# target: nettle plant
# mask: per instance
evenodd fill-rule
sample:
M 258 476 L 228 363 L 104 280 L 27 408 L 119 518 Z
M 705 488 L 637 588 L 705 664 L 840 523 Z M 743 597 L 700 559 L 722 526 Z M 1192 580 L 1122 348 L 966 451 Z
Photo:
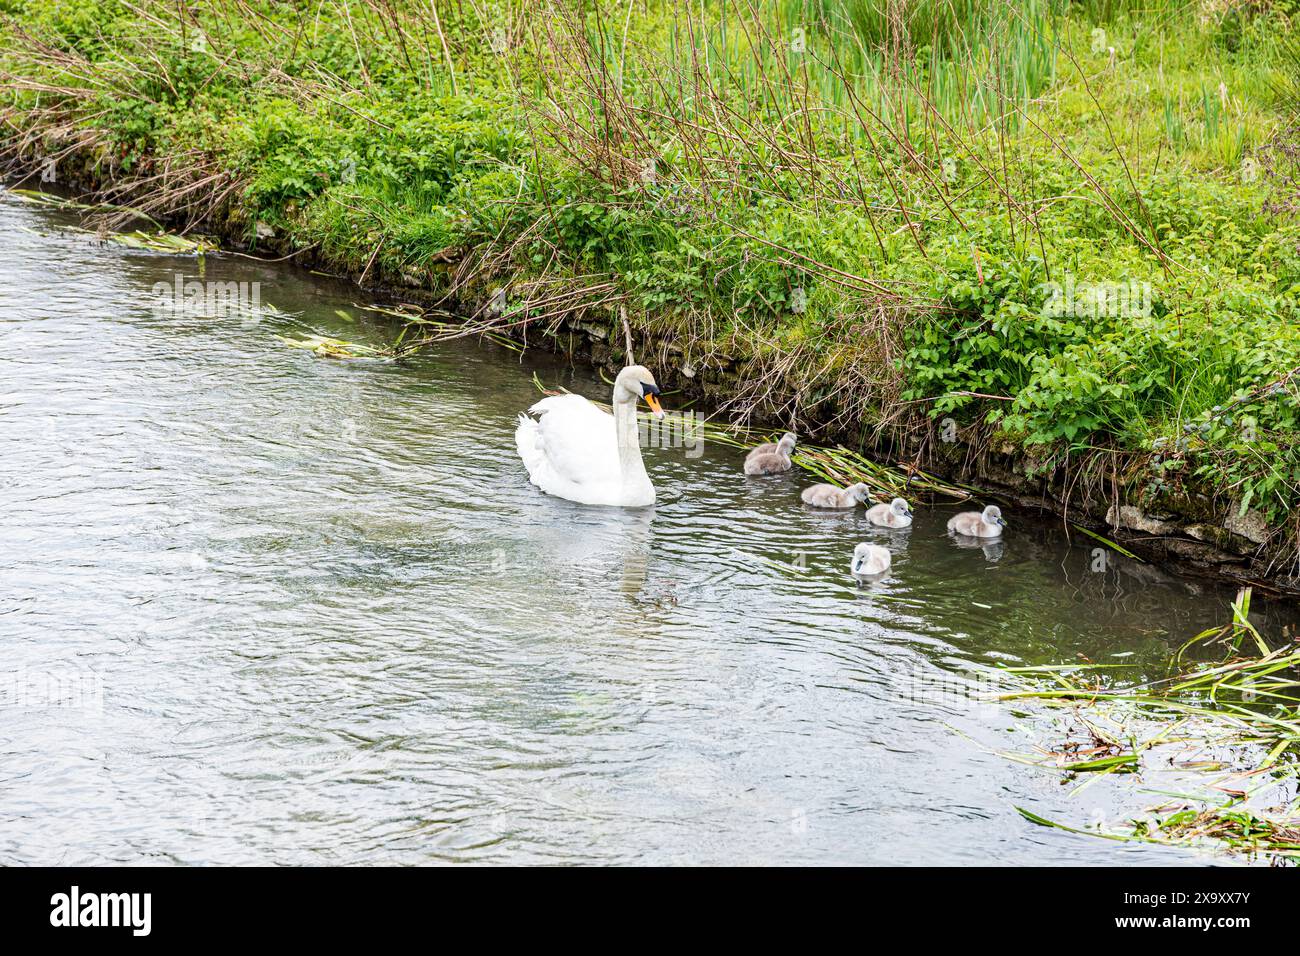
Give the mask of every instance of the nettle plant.
M 345 134 L 333 126 L 323 117 L 305 112 L 296 104 L 286 99 L 273 99 L 263 103 L 250 122 L 232 133 L 230 148 L 235 167 L 253 174 L 245 196 L 258 217 L 283 222 L 293 206 L 319 194 L 338 176 L 336 158 L 345 153 L 347 140 Z
M 985 258 L 978 270 L 958 253 L 938 279 L 943 310 L 910 328 L 905 366 L 911 382 L 909 398 L 932 397 L 934 417 L 977 408 L 999 433 L 1027 446 L 1044 445 L 1075 452 L 1104 446 L 1147 457 L 1147 491 L 1168 492 L 1187 478 L 1231 489 L 1240 511 L 1256 507 L 1272 520 L 1281 519 L 1300 499 L 1300 450 L 1290 438 L 1300 424 L 1297 391 L 1287 374 L 1300 366 L 1300 329 L 1284 307 L 1265 295 L 1226 291 L 1223 277 L 1184 276 L 1170 280 L 1154 294 L 1147 314 L 1102 309 L 1056 315 L 1049 308 L 1037 261 L 1009 266 Z M 1001 402 L 979 396 L 1002 396 Z
M 953 241 L 944 248 L 945 255 L 932 282 L 932 295 L 941 305 L 932 316 L 915 323 L 908 331 L 904 365 L 910 383 L 904 399 L 934 397 L 933 414 L 937 416 L 980 404 L 978 395 L 1014 398 L 1032 385 L 1038 375 L 1049 372 L 1042 361 L 1084 342 L 1095 332 L 1094 322 L 1086 316 L 1054 314 L 1047 306 L 1051 294 L 1047 282 L 1048 274 L 1039 256 L 1012 257 L 1004 250 L 980 252 L 978 262 L 971 246 Z M 986 412 L 985 421 L 1000 424 L 1009 410 L 1000 402 Z M 1037 436 L 1042 440 L 1054 440 L 1058 434 Z M 1086 384 L 1085 375 L 1074 384 Z

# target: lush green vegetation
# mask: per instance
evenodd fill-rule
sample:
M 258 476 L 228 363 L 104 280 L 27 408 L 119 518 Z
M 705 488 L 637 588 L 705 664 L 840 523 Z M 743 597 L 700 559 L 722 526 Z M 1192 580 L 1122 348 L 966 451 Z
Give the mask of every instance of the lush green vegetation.
M 1299 14 L 1292 0 L 781 0 L 775 3 L 547 2 L 526 6 L 464 0 L 211 1 L 0 0 L 6 19 L 1 106 L 6 154 L 94 171 L 116 200 L 258 241 L 272 229 L 278 249 L 309 247 L 336 269 L 456 295 L 487 325 L 543 331 L 575 313 L 607 323 L 623 308 L 637 332 L 675 345 L 678 364 L 693 371 L 744 358 L 730 410 L 801 418 L 854 433 L 888 423 L 884 441 L 951 415 L 966 439 L 991 436 L 1022 446 L 1038 470 L 1101 468 L 1147 499 L 1176 499 L 1193 486 L 1213 491 L 1223 508 L 1259 510 L 1295 544 L 1300 481 L 1299 330 L 1300 228 L 1294 215 L 1296 56 L 1285 38 Z

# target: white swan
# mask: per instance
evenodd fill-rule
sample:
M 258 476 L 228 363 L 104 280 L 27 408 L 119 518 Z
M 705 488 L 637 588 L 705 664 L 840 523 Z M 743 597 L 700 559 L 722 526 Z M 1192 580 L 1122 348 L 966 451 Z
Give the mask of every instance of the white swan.
M 892 557 L 889 550 L 881 546 L 865 543 L 861 543 L 855 547 L 851 564 L 851 573 L 856 577 L 862 578 L 878 576 L 888 571 L 892 563 Z
M 618 374 L 613 389 L 612 416 L 579 395 L 569 394 L 544 398 L 528 409 L 537 419 L 521 414 L 515 435 L 517 448 L 533 484 L 550 494 L 583 504 L 634 507 L 648 506 L 655 502 L 655 490 L 645 470 L 638 440 L 637 401 L 643 397 L 657 418 L 664 417 L 657 397 L 661 394 L 652 374 L 644 366 L 628 366 Z
M 857 483 L 843 490 L 831 484 L 819 484 L 803 489 L 800 496 L 803 502 L 814 507 L 832 509 L 849 509 L 868 500 L 870 491 L 866 483 Z
M 904 499 L 896 497 L 888 504 L 877 504 L 867 510 L 866 517 L 874 525 L 893 528 L 905 528 L 910 526 L 913 521 L 912 513 L 907 503 Z
M 951 532 L 971 537 L 984 538 L 999 537 L 1007 523 L 1001 516 L 1000 507 L 990 505 L 981 512 L 964 512 L 956 515 L 948 521 L 947 528 Z

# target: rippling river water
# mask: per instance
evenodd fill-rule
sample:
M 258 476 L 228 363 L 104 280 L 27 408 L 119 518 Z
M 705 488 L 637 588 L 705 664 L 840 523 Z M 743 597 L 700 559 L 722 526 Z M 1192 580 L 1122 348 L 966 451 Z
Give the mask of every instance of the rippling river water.
M 124 249 L 66 230 L 67 216 L 0 196 L 0 863 L 131 862 L 332 864 L 458 861 L 639 863 L 1189 863 L 1200 859 L 1180 851 L 1122 845 L 1029 826 L 1014 806 L 1062 820 L 1122 812 L 1109 795 L 1070 798 L 1054 776 L 1007 760 L 993 750 L 1020 747 L 1010 710 L 963 702 L 963 667 L 996 661 L 1161 660 L 1190 634 L 1224 620 L 1230 592 L 1116 561 L 1094 572 L 1092 544 L 1068 543 L 1056 526 L 1015 518 L 1003 545 L 960 549 L 943 534 L 949 510 L 920 508 L 910 533 L 872 533 L 860 514 L 815 514 L 798 503 L 799 478 L 745 479 L 739 451 L 711 444 L 695 459 L 674 448 L 646 452 L 661 502 L 646 512 L 586 508 L 545 496 L 529 484 L 512 445 L 516 414 L 538 398 L 532 375 L 606 401 L 609 389 L 587 370 L 478 343 L 455 343 L 398 363 L 321 360 L 276 338 L 313 332 L 379 345 L 394 334 L 354 306 L 370 301 L 352 287 L 285 266 L 209 256 L 206 280 L 259 282 L 260 298 L 288 315 L 258 321 L 155 307 L 154 285 L 198 276 L 197 260 Z M 891 545 L 896 569 L 882 585 L 859 589 L 846 575 L 852 545 L 866 539 Z

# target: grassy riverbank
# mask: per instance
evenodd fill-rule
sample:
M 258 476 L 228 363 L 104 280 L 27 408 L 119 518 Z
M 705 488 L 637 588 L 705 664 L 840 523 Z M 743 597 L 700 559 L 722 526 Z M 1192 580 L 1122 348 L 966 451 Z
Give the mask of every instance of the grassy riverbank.
M 660 343 L 664 377 L 705 382 L 727 369 L 727 412 L 862 435 L 900 457 L 925 457 L 950 437 L 971 448 L 1012 448 L 1024 469 L 1101 501 L 1114 496 L 1157 514 L 1207 494 L 1213 520 L 1269 537 L 1264 562 L 1284 571 L 1295 562 L 1300 488 L 1300 324 L 1300 224 L 1295 217 L 1296 57 L 1282 39 L 1297 14 L 1291 2 L 1062 0 L 911 2 L 836 0 L 686 4 L 338 0 L 320 3 L 3 0 L 3 152 L 25 170 L 104 185 L 106 199 L 371 281 L 412 286 L 470 308 L 475 323 L 536 337 L 575 317 L 614 328 L 622 311 L 639 339 Z

